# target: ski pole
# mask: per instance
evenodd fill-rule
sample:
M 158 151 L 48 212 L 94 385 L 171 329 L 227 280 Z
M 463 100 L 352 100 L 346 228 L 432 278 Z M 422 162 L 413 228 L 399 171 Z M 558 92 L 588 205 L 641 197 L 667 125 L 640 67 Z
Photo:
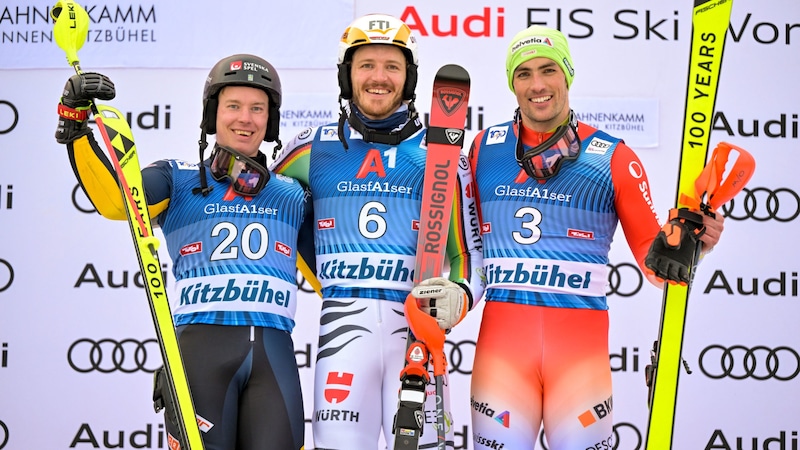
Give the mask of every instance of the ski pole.
M 77 52 L 83 45 L 86 39 L 88 31 L 88 14 L 80 5 L 72 1 L 58 1 L 51 11 L 51 15 L 54 21 L 54 36 L 57 44 L 65 52 L 69 65 L 73 67 L 78 75 L 83 74 Z M 90 101 L 90 107 L 94 117 L 117 173 L 124 195 L 128 196 L 128 201 L 133 201 L 128 184 L 121 169 L 119 160 L 110 139 L 107 128 L 103 122 L 103 117 L 94 101 Z M 156 252 L 160 242 L 148 230 L 140 213 L 136 209 L 135 216 L 141 230 L 145 233 L 143 237 L 151 251 Z M 68 16 L 59 20 L 62 13 Z
M 161 350 L 164 366 L 170 386 L 169 392 L 175 405 L 180 448 L 184 450 L 200 450 L 204 448 L 178 343 L 173 318 L 169 305 L 157 251 L 159 241 L 153 234 L 145 195 L 143 189 L 141 171 L 131 130 L 121 113 L 113 107 L 96 104 L 90 100 L 90 107 L 114 167 L 125 204 L 128 221 L 141 271 L 146 281 L 144 285 Z M 54 35 L 56 42 L 66 54 L 69 65 L 73 67 L 78 75 L 83 75 L 77 53 L 86 40 L 89 22 L 88 13 L 74 1 L 58 1 L 51 9 L 51 15 L 54 21 Z

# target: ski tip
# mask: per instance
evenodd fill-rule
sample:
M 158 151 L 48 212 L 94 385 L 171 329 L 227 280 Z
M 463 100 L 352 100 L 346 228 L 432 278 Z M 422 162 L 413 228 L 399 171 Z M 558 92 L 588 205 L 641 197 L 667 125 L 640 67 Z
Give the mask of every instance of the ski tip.
M 448 64 L 443 66 L 438 70 L 436 74 L 436 78 L 446 78 L 448 79 L 469 82 L 470 78 L 469 74 L 466 69 L 459 65 L 455 64 Z

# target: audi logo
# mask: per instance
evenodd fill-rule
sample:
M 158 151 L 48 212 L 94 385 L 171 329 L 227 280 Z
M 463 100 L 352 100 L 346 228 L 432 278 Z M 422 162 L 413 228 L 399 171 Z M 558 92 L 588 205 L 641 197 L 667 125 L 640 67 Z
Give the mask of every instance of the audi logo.
M 448 368 L 448 374 L 458 373 L 465 375 L 471 375 L 474 361 L 475 350 L 476 342 L 471 340 L 464 340 L 457 342 L 446 340 L 444 351 Z M 433 366 L 431 363 L 428 368 L 430 376 L 429 385 L 433 386 L 435 382 L 433 374 Z
M 642 434 L 636 426 L 631 423 L 621 422 L 614 425 L 613 429 L 614 431 L 613 436 L 614 450 L 640 450 L 643 446 L 644 443 Z
M 613 295 L 617 295 L 621 297 L 631 297 L 639 293 L 643 286 L 644 281 L 644 277 L 642 273 L 636 265 L 628 262 L 615 265 L 606 264 L 609 269 L 608 278 L 608 287 L 607 296 Z
M 118 341 L 108 338 L 95 341 L 88 338 L 83 338 L 76 341 L 69 347 L 67 358 L 70 366 L 77 372 L 84 373 L 95 371 L 103 373 L 111 373 L 117 371 L 125 373 L 133 373 L 139 371 L 150 373 L 155 372 L 162 364 L 160 349 L 156 339 L 147 339 L 143 341 L 128 338 Z
M 8 441 L 9 437 L 9 431 L 7 426 L 1 419 L 0 422 L 0 450 L 2 450 L 6 445 Z
M 445 340 L 445 353 L 447 357 L 448 373 L 457 373 L 471 376 L 474 359 L 476 342 L 472 340 L 463 340 L 456 342 Z
M 631 423 L 625 422 L 621 422 L 614 425 L 612 439 L 613 445 L 612 450 L 638 450 L 642 449 L 643 443 L 643 436 L 639 429 Z M 544 433 L 540 431 L 539 441 L 543 450 L 548 450 L 545 441 Z
M 724 217 L 739 221 L 750 219 L 761 221 L 775 220 L 779 222 L 789 222 L 800 216 L 800 195 L 788 188 L 780 188 L 773 190 L 763 187 L 758 187 L 753 189 L 743 188 L 744 199 L 737 203 L 737 197 L 721 207 Z
M 0 135 L 7 134 L 14 130 L 18 123 L 19 119 L 19 114 L 17 109 L 14 104 L 8 101 L 4 100 L 0 100 L 0 107 L 5 106 L 10 109 L 10 116 L 1 111 L 5 108 L 0 108 Z M 7 126 L 3 124 L 11 124 Z
M 14 280 L 14 271 L 12 266 L 9 262 L 4 259 L 0 258 L 0 293 L 6 290 L 10 287 Z
M 97 211 L 90 201 L 88 199 L 80 185 L 81 184 L 76 184 L 72 191 L 71 196 L 71 200 L 74 207 L 79 211 L 86 214 L 97 213 Z M 88 206 L 81 206 L 80 202 L 81 203 L 88 203 Z
M 311 285 L 302 274 L 300 270 L 296 270 L 296 285 L 301 292 L 311 293 L 315 293 L 315 291 Z
M 699 365 L 702 372 L 710 378 L 715 379 L 730 378 L 740 380 L 751 378 L 759 380 L 775 379 L 781 381 L 787 381 L 795 378 L 800 372 L 800 356 L 795 349 L 785 346 L 779 346 L 775 348 L 759 345 L 751 348 L 740 345 L 735 345 L 728 347 L 716 344 L 705 347 L 699 356 Z

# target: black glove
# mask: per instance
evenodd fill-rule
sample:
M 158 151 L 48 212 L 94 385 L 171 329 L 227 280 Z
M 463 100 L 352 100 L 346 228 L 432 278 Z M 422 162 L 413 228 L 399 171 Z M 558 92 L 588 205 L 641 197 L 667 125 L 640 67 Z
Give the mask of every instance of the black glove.
M 112 100 L 115 96 L 115 90 L 113 82 L 107 76 L 97 73 L 84 73 L 74 75 L 67 81 L 58 107 L 59 121 L 55 136 L 58 143 L 66 144 L 80 137 L 89 133 L 87 122 L 89 116 L 91 101 L 96 98 L 102 100 Z
M 646 272 L 656 276 L 659 281 L 666 281 L 672 284 L 679 284 L 685 286 L 691 282 L 690 273 L 693 269 L 695 254 L 698 240 L 705 231 L 702 215 L 684 208 L 678 209 L 673 208 L 670 212 L 669 221 L 664 225 L 655 238 L 645 259 Z

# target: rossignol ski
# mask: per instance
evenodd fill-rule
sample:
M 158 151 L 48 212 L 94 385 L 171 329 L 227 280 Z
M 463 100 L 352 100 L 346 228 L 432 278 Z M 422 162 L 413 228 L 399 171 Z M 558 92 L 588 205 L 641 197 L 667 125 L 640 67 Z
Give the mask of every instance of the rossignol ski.
M 743 149 L 727 143 L 719 143 L 707 165 L 711 129 L 725 43 L 733 0 L 695 0 L 692 16 L 692 30 L 685 112 L 676 198 L 676 208 L 699 209 L 709 214 L 734 197 L 751 177 L 755 166 L 752 156 Z M 686 365 L 681 356 L 689 294 L 696 264 L 701 250 L 699 241 L 690 270 L 690 281 L 686 286 L 665 284 L 658 338 L 651 353 L 652 364 L 646 369 L 646 382 L 649 388 L 648 399 L 650 410 L 646 442 L 646 450 L 672 449 L 677 393 L 681 364 Z M 739 155 L 727 177 L 722 177 L 732 150 Z
M 422 195 L 422 203 L 417 246 L 414 283 L 442 275 L 449 227 L 456 184 L 458 164 L 464 141 L 464 135 L 470 86 L 469 73 L 460 66 L 451 64 L 439 68 L 434 80 L 430 117 L 427 132 L 427 152 Z M 435 319 L 420 310 L 415 297 L 409 295 L 405 303 L 405 312 L 409 327 L 406 364 L 400 375 L 401 385 L 397 410 L 393 426 L 395 437 L 394 450 L 417 450 L 425 422 L 424 405 L 426 397 L 426 387 L 429 381 L 428 362 L 432 362 L 436 391 L 437 449 L 444 450 L 446 446 L 446 430 L 443 395 L 446 364 L 444 353 L 445 334 L 439 327 Z
M 180 436 L 176 437 L 182 450 L 200 450 L 204 448 L 178 343 L 173 318 L 169 305 L 157 250 L 160 241 L 153 234 L 147 203 L 142 184 L 142 176 L 132 132 L 122 113 L 112 107 L 92 102 L 91 107 L 97 127 L 103 139 L 118 179 L 141 272 L 145 278 L 144 286 L 151 312 L 163 361 L 172 402 L 174 406 Z M 50 10 L 54 23 L 54 34 L 57 44 L 65 51 L 68 62 L 78 74 L 82 74 L 77 52 L 86 40 L 89 23 L 88 13 L 78 4 L 71 1 L 60 1 Z M 169 442 L 169 448 L 176 448 L 173 442 Z

